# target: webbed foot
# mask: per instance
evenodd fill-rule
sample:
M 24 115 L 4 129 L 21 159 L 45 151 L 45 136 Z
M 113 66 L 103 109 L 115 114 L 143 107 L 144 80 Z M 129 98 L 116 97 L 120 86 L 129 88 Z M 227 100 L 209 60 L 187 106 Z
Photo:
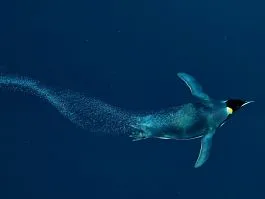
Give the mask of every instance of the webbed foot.
M 134 129 L 133 130 L 129 136 L 130 137 L 134 139 L 131 141 L 137 141 L 145 139 L 150 138 L 150 136 L 151 134 L 142 129 L 140 126 L 136 125 L 132 125 L 130 126 Z

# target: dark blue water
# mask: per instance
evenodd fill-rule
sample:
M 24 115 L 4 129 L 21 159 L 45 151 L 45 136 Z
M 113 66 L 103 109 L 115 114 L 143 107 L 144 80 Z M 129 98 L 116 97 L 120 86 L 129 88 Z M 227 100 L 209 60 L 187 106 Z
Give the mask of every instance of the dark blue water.
M 94 199 L 117 198 L 126 199 L 137 198 L 222 199 L 249 198 L 264 199 L 265 158 L 264 154 L 265 148 L 264 86 L 265 7 L 265 3 L 257 0 L 251 1 L 227 0 L 223 1 L 135 0 L 90 1 L 36 0 L 14 1 L 0 1 L 0 71 L 3 73 L 25 75 L 39 80 L 47 86 L 65 88 L 85 93 L 89 96 L 95 96 L 109 103 L 131 110 L 154 110 L 180 104 L 193 100 L 187 88 L 177 77 L 177 72 L 182 71 L 190 73 L 197 78 L 209 95 L 218 99 L 234 97 L 258 101 L 245 108 L 216 134 L 210 159 L 202 168 L 197 169 L 193 168 L 200 146 L 199 140 L 184 142 L 156 140 L 148 140 L 140 142 L 131 142 L 129 138 L 96 136 L 75 126 L 63 117 L 51 106 L 35 97 L 20 93 L 1 91 L 0 106 L 0 159 L 0 199 L 30 198 L 34 199 L 73 198 L 79 199 L 88 198 Z

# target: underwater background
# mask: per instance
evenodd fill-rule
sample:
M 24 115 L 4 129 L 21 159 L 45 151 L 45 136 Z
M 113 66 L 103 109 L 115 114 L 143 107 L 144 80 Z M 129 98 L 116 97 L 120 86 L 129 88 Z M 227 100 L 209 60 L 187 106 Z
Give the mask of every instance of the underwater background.
M 59 114 L 55 108 L 34 96 L 1 90 L 0 96 L 0 199 L 30 198 L 35 199 L 71 198 L 80 199 L 89 198 L 94 199 L 113 198 L 130 199 L 135 198 L 220 199 L 250 198 L 265 199 L 265 154 L 264 77 L 265 67 L 264 50 L 265 42 L 265 5 L 264 1 L 228 0 L 217 1 L 175 0 L 117 0 L 77 1 L 49 0 L 31 0 L 17 1 L 0 1 L 0 73 L 5 74 L 16 74 L 30 77 L 39 80 L 46 86 L 69 89 L 96 97 L 106 102 L 132 111 L 145 110 L 157 110 L 189 102 L 194 100 L 186 86 L 177 77 L 177 72 L 186 72 L 194 76 L 210 96 L 222 100 L 233 97 L 257 101 L 242 110 L 222 128 L 218 130 L 214 138 L 210 159 L 199 169 L 192 168 L 199 152 L 200 140 L 185 141 L 161 140 L 153 139 L 135 142 L 126 137 L 98 136 L 88 131 L 78 128 Z

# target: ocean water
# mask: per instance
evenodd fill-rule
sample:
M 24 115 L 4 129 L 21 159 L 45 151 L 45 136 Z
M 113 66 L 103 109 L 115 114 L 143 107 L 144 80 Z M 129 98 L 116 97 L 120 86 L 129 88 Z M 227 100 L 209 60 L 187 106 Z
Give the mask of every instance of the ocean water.
M 223 100 L 233 97 L 257 101 L 245 108 L 215 134 L 210 158 L 203 167 L 194 170 L 193 166 L 199 153 L 200 141 L 148 140 L 133 142 L 128 137 L 99 136 L 92 132 L 77 127 L 59 114 L 51 105 L 36 97 L 22 93 L 1 90 L 0 97 L 0 199 L 51 199 L 55 198 L 96 199 L 114 198 L 128 199 L 141 198 L 192 199 L 196 198 L 213 199 L 253 199 L 265 199 L 264 185 L 265 149 L 264 83 L 265 49 L 264 2 L 255 0 L 251 1 L 226 0 L 222 1 L 144 0 L 125 1 L 119 0 L 84 1 L 40 0 L 0 1 L 0 73 L 5 74 L 13 74 L 27 76 L 37 80 L 48 87 L 70 89 L 102 100 L 113 105 L 133 111 L 162 109 L 194 100 L 188 89 L 177 77 L 178 72 L 186 72 L 196 77 L 208 94 L 214 98 Z

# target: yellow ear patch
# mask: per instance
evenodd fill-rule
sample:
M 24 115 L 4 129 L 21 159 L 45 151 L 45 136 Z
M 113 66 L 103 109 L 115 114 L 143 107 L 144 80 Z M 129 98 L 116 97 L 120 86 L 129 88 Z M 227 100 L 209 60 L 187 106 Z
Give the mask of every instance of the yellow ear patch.
M 233 109 L 229 107 L 225 108 L 227 109 L 227 113 L 230 114 L 234 113 L 233 112 Z

